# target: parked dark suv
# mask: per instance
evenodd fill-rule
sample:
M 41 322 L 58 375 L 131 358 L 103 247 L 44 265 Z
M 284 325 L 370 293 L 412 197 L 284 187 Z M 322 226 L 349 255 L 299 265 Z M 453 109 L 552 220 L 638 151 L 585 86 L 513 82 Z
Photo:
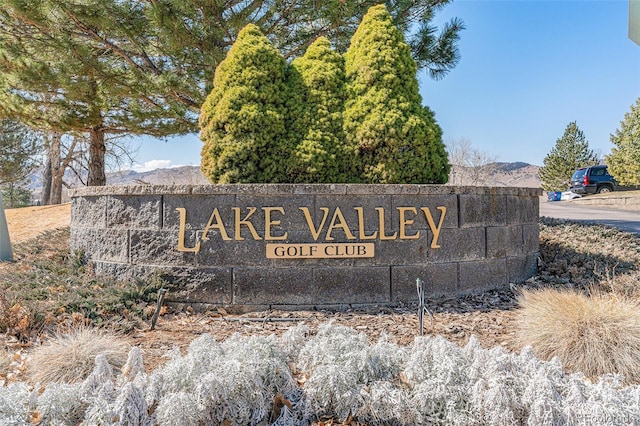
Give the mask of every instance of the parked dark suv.
M 608 173 L 606 165 L 597 165 L 576 170 L 571 178 L 570 187 L 571 191 L 578 194 L 587 194 L 604 193 L 613 191 L 617 188 L 617 183 L 614 178 Z

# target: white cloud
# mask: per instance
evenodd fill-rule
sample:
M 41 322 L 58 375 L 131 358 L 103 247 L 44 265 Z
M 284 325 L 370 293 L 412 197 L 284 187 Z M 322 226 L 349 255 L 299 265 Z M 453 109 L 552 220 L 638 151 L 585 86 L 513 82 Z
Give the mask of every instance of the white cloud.
M 144 172 L 153 170 L 158 169 L 165 168 L 180 167 L 177 165 L 172 165 L 172 160 L 152 160 L 148 161 L 143 164 L 135 163 L 132 167 L 134 171 L 139 172 Z

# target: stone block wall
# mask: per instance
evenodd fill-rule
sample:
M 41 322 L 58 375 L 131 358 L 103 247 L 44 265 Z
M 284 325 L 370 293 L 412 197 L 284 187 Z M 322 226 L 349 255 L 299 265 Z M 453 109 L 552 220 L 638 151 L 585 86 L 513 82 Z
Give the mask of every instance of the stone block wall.
M 479 292 L 523 281 L 535 273 L 539 246 L 538 207 L 541 190 L 530 188 L 497 188 L 424 185 L 277 185 L 240 184 L 207 186 L 146 186 L 81 188 L 72 193 L 71 249 L 83 251 L 97 273 L 124 279 L 158 274 L 169 287 L 168 300 L 206 306 L 222 306 L 239 310 L 333 308 L 372 304 L 391 305 L 417 301 L 416 277 L 426 282 L 427 297 L 448 296 Z

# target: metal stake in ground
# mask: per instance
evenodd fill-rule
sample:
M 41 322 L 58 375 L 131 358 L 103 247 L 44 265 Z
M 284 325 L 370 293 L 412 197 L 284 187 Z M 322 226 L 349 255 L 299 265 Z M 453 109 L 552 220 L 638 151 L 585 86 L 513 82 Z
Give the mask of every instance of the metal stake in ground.
M 158 317 L 160 313 L 165 295 L 167 291 L 166 289 L 162 288 L 158 290 L 158 296 L 156 308 L 151 320 L 151 325 L 150 330 L 154 330 Z
M 429 314 L 431 321 L 431 326 L 433 326 L 433 315 L 428 309 L 425 305 L 425 283 L 419 278 L 416 279 L 416 284 L 418 296 L 418 310 L 419 324 L 420 336 L 424 336 L 424 330 L 423 326 L 424 322 L 424 314 L 425 312 Z
M 13 259 L 11 244 L 6 219 L 2 197 L 0 192 L 0 261 L 12 261 Z

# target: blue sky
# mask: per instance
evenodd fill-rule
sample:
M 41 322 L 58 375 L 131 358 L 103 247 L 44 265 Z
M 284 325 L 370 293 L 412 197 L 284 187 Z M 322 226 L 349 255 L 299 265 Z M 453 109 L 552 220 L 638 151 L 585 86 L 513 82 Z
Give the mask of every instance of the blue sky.
M 618 128 L 625 114 L 640 95 L 640 47 L 628 38 L 628 0 L 570 1 L 546 0 L 506 0 L 498 1 L 476 0 L 456 0 L 437 15 L 435 23 L 442 23 L 453 17 L 460 17 L 468 28 L 460 34 L 461 62 L 443 80 L 433 81 L 423 71 L 418 74 L 423 102 L 432 108 L 443 130 L 445 143 L 463 138 L 468 139 L 473 146 L 505 162 L 520 161 L 539 165 L 572 120 L 576 121 L 592 148 L 602 155 L 608 154 L 612 146 L 609 136 Z M 199 165 L 201 143 L 196 134 L 162 141 L 143 139 L 136 159 L 139 169 L 183 165 Z

